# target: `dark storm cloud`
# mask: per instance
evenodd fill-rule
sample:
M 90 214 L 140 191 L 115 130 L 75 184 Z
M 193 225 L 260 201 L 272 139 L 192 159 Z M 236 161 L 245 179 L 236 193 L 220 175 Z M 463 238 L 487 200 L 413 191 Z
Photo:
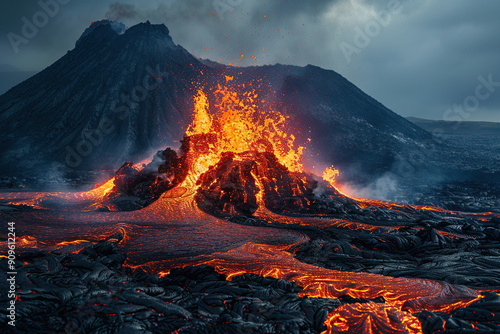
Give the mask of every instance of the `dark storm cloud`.
M 266 4 L 266 9 L 271 12 L 280 14 L 280 18 L 286 20 L 293 18 L 297 16 L 315 16 L 320 15 L 326 10 L 333 4 L 338 2 L 341 0 L 311 0 L 307 1 L 299 0 L 282 0 L 280 1 L 271 1 Z
M 296 1 L 228 1 L 225 6 L 217 7 L 217 1 L 206 1 L 202 0 L 190 1 L 179 0 L 169 3 L 161 3 L 153 8 L 135 8 L 135 18 L 141 20 L 149 20 L 156 23 L 163 22 L 168 26 L 175 41 L 185 47 L 196 56 L 239 65 L 255 65 L 280 62 L 302 64 L 313 63 L 315 59 L 307 59 L 305 51 L 316 42 L 323 43 L 325 36 L 314 31 L 315 27 L 320 28 L 318 18 L 333 5 L 342 1 L 338 0 L 324 1 L 315 0 L 306 2 Z M 330 34 L 335 29 L 330 29 Z
M 110 3 L 106 1 L 90 0 L 84 2 L 75 0 L 28 0 L 24 1 L 5 1 L 0 4 L 0 51 L 2 55 L 1 63 L 8 63 L 22 70 L 41 70 L 52 63 L 65 54 L 69 50 L 73 48 L 76 40 L 84 30 L 97 16 L 102 18 L 102 14 L 96 14 L 96 10 L 102 13 Z M 36 28 L 36 33 L 27 36 L 24 29 L 27 20 L 32 25 L 37 16 L 40 21 Z M 12 39 L 8 38 L 14 34 L 25 40 L 19 44 L 12 43 Z M 44 4 L 50 7 L 48 16 Z M 48 20 L 43 22 L 44 14 Z
M 2 33 L 6 33 L 10 31 L 21 23 L 20 18 L 24 16 L 30 17 L 37 11 L 39 7 L 36 0 L 26 0 L 24 1 L 13 1 L 9 4 L 8 9 L 3 8 L 0 12 L 0 30 Z M 2 7 L 6 6 L 2 3 Z
M 277 0 L 273 1 L 219 0 L 102 0 L 72 1 L 60 7 L 60 11 L 27 45 L 21 45 L 19 53 L 15 54 L 6 36 L 9 32 L 20 33 L 23 17 L 31 18 L 40 9 L 37 0 L 26 0 L 0 4 L 0 51 L 2 55 L 0 62 L 25 70 L 43 69 L 72 49 L 76 40 L 92 21 L 107 18 L 122 21 L 128 26 L 148 20 L 154 23 L 164 23 L 169 29 L 175 43 L 182 45 L 195 56 L 243 66 L 282 63 L 301 65 L 312 64 L 335 70 L 381 102 L 402 115 L 442 119 L 448 108 L 461 103 L 475 90 L 480 76 L 486 77 L 491 74 L 496 81 L 500 81 L 500 69 L 497 64 L 500 57 L 499 23 L 500 1 L 473 2 L 466 0 L 400 0 L 402 12 L 391 17 L 390 22 L 371 38 L 369 42 L 348 60 L 340 47 L 343 42 L 354 46 L 357 29 L 364 30 L 367 24 L 372 24 L 378 12 L 386 10 L 391 0 L 372 1 L 368 0 Z M 468 116 L 467 120 L 500 120 L 500 89 L 481 103 L 479 108 Z
M 401 114 L 438 119 L 450 118 L 449 109 L 461 104 L 470 96 L 474 96 L 480 76 L 486 77 L 491 74 L 495 81 L 500 81 L 500 69 L 497 65 L 500 54 L 500 45 L 497 32 L 500 28 L 496 13 L 500 11 L 500 3 L 491 1 L 479 3 L 463 1 L 450 2 L 446 1 L 429 1 L 426 3 L 408 4 L 402 14 L 371 43 L 352 64 L 344 68 L 344 73 L 362 88 L 391 108 Z M 500 88 L 487 99 L 481 102 L 477 109 L 463 117 L 464 120 L 483 120 L 500 121 Z M 454 113 L 453 118 L 459 116 Z

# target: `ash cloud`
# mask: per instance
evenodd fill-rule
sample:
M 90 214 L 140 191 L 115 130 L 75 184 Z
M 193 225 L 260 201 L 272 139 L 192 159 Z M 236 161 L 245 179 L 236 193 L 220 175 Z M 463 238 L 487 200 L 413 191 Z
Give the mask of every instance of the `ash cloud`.
M 135 6 L 135 5 L 116 2 L 115 2 L 109 5 L 109 11 L 105 13 L 105 17 L 111 20 L 115 20 L 116 21 L 126 19 L 130 19 L 138 17 L 138 12 Z

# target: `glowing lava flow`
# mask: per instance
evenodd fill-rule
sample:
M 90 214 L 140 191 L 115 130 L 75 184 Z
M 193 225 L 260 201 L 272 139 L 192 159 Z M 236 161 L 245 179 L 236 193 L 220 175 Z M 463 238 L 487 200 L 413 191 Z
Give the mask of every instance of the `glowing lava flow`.
M 290 246 L 283 246 L 248 243 L 228 252 L 212 254 L 213 259 L 205 263 L 215 266 L 219 272 L 226 274 L 230 278 L 241 273 L 250 273 L 293 281 L 305 289 L 301 294 L 312 297 L 331 298 L 339 297 L 347 294 L 355 298 L 374 298 L 383 296 L 388 303 L 405 311 L 416 312 L 423 310 L 438 310 L 445 311 L 459 307 L 461 302 L 468 303 L 479 295 L 477 291 L 460 286 L 453 286 L 447 283 L 422 279 L 394 278 L 375 274 L 343 272 L 318 267 L 298 261 L 287 250 Z
M 204 262 L 230 278 L 243 273 L 253 273 L 258 275 L 284 279 L 296 283 L 305 289 L 301 294 L 309 297 L 332 298 L 348 295 L 357 298 L 375 298 L 383 295 L 386 301 L 385 305 L 371 307 L 359 306 L 358 313 L 371 317 L 383 325 L 372 324 L 371 330 L 365 333 L 375 333 L 377 328 L 381 329 L 385 327 L 392 326 L 391 332 L 399 332 L 398 327 L 403 325 L 407 333 L 421 333 L 420 324 L 411 314 L 422 310 L 447 312 L 457 308 L 464 307 L 478 299 L 478 292 L 462 286 L 456 286 L 443 282 L 437 282 L 423 279 L 393 278 L 374 274 L 343 272 L 322 268 L 300 262 L 285 250 L 290 246 L 281 246 L 249 243 L 228 252 L 212 254 L 213 259 Z M 348 318 L 344 315 L 344 321 L 352 326 L 358 323 L 361 316 L 351 313 Z M 326 322 L 330 332 L 335 325 L 336 310 Z M 401 316 L 394 324 L 383 321 L 388 315 Z
M 382 304 L 370 303 L 365 303 L 361 304 L 345 304 L 338 308 L 328 316 L 326 322 L 328 329 L 328 333 L 334 334 L 339 333 L 422 333 L 421 326 L 418 319 L 393 307 L 387 306 Z
M 343 195 L 352 199 L 358 202 L 357 205 L 363 209 L 371 207 L 377 207 L 391 210 L 395 210 L 403 208 L 410 208 L 416 210 L 430 211 L 455 216 L 460 215 L 469 216 L 479 220 L 484 220 L 492 216 L 500 218 L 500 213 L 486 212 L 474 213 L 454 211 L 443 209 L 438 207 L 422 205 L 416 205 L 404 204 L 379 200 L 359 198 L 352 196 L 350 196 L 340 190 L 340 188 L 335 179 L 339 176 L 339 171 L 332 166 L 325 169 L 322 176 L 323 180 L 325 181 Z
M 9 193 L 2 193 L 1 199 L 11 201 L 6 204 L 11 205 L 24 205 L 29 206 L 35 209 L 56 209 L 60 211 L 70 210 L 71 211 L 78 209 L 85 211 L 90 211 L 95 209 L 103 200 L 108 193 L 113 189 L 115 178 L 113 177 L 103 184 L 88 191 L 78 192 L 31 192 Z M 136 170 L 141 170 L 145 164 L 149 163 L 152 159 L 147 159 L 133 165 Z

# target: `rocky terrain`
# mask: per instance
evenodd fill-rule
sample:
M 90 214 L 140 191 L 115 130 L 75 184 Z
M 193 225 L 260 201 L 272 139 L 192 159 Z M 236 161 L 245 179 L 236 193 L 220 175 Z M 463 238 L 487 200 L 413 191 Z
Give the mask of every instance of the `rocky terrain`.
M 21 333 L 37 332 L 52 333 L 163 333 L 167 332 L 186 333 L 322 333 L 326 328 L 324 321 L 329 313 L 346 304 L 355 306 L 385 304 L 384 298 L 357 299 L 347 295 L 332 299 L 299 297 L 302 288 L 291 282 L 247 274 L 232 277 L 231 282 L 208 266 L 187 267 L 183 269 L 174 269 L 164 277 L 148 274 L 140 268 L 134 269 L 124 264 L 128 256 L 118 251 L 116 242 L 102 241 L 77 253 L 65 253 L 40 251 L 20 254 L 17 261 L 19 296 L 17 307 L 17 328 L 14 332 L 5 325 L 6 333 Z M 373 272 L 396 277 L 426 277 L 487 290 L 500 289 L 499 260 L 500 220 L 478 223 L 466 218 L 457 217 L 455 221 L 432 220 L 418 221 L 392 232 L 386 227 L 379 227 L 377 231 L 339 227 L 322 228 L 284 225 L 280 223 L 239 217 L 231 220 L 237 223 L 297 229 L 309 236 L 312 240 L 296 249 L 297 259 L 324 267 L 356 272 Z M 450 312 L 421 312 L 414 314 L 419 319 L 424 333 L 494 333 L 500 329 L 500 295 L 484 290 L 482 298 L 466 307 Z M 0 259 L 2 270 L 0 283 L 6 291 L 6 259 Z M 369 209 L 375 221 L 389 214 L 379 210 Z M 6 310 L 1 307 L 2 323 L 6 322 Z M 7 302 L 6 296 L 2 295 L 1 304 Z
M 151 333 L 233 333 L 237 334 L 256 333 L 317 333 L 327 328 L 323 325 L 328 311 L 353 300 L 300 298 L 297 294 L 302 288 L 285 281 L 248 274 L 235 277 L 230 281 L 207 266 L 190 267 L 172 270 L 170 274 L 162 278 L 145 273 L 141 268 L 134 270 L 123 265 L 127 257 L 117 252 L 116 245 L 110 242 L 103 242 L 75 254 L 44 253 L 25 254 L 19 258 L 19 300 L 17 312 L 18 320 L 15 331 L 10 331 L 5 323 L 6 315 L 2 307 L 2 326 L 6 333 Z M 2 289 L 6 288 L 6 261 L 2 260 Z M 6 301 L 2 295 L 2 304 Z
M 246 173 L 242 166 L 252 165 L 243 159 L 234 161 L 234 155 L 222 156 L 220 162 L 200 177 L 201 187 L 191 201 L 209 216 L 189 205 L 189 197 L 179 202 L 168 198 L 182 196 L 186 190 L 177 194 L 172 187 L 147 207 L 124 212 L 106 212 L 96 206 L 93 212 L 81 213 L 66 199 L 64 213 L 57 205 L 57 194 L 37 199 L 37 207 L 5 203 L 0 208 L 1 219 L 19 221 L 20 240 L 31 243 L 25 251 L 18 250 L 16 286 L 18 292 L 16 332 L 144 333 L 322 333 L 331 325 L 330 333 L 338 333 L 344 324 L 350 332 L 402 333 L 417 326 L 425 333 L 494 333 L 500 329 L 500 213 L 474 214 L 447 211 L 441 209 L 359 199 L 345 199 L 334 191 L 318 194 L 310 190 L 316 183 L 292 183 L 297 176 L 278 165 L 271 165 L 272 157 L 247 153 L 244 157 L 256 159 L 255 168 L 270 168 L 262 174 Z M 262 205 L 250 210 L 255 188 L 242 186 L 239 182 L 261 183 L 269 172 L 276 173 L 271 179 L 284 179 L 283 183 L 264 188 Z M 312 298 L 306 296 L 314 292 L 315 284 L 307 285 L 308 278 L 316 275 L 336 291 L 335 298 Z M 117 176 L 114 191 L 121 190 L 141 179 L 140 173 L 126 165 Z M 159 154 L 165 158 L 158 168 L 170 174 L 178 167 L 178 158 L 167 151 Z M 439 305 L 471 298 L 477 294 L 479 298 L 442 312 Z M 0 285 L 7 291 L 7 259 L 1 258 Z M 237 253 L 252 241 L 269 245 L 271 251 L 250 249 Z M 225 191 L 240 191 L 242 196 L 218 197 L 218 183 L 223 183 Z M 399 310 L 385 300 L 400 295 L 404 302 Z M 356 297 L 357 290 L 381 291 L 366 298 Z M 287 280 L 261 277 L 282 270 Z M 221 236 L 236 243 L 223 249 L 218 246 Z M 231 280 L 215 271 L 230 270 L 235 263 Z M 288 252 L 279 251 L 271 245 L 289 244 Z M 7 307 L 1 307 L 2 322 L 7 323 Z M 330 316 L 343 318 L 346 323 L 329 322 Z M 175 268 L 165 272 L 161 269 L 169 263 Z M 411 291 L 413 284 L 428 292 Z M 81 242 L 94 245 L 83 249 L 79 246 Z M 5 305 L 9 301 L 4 294 L 0 302 Z M 191 262 L 212 264 L 194 267 Z M 300 191 L 292 195 L 290 184 Z M 131 252 L 132 262 L 128 262 L 126 252 Z M 327 278 L 344 277 L 330 283 Z M 332 270 L 322 279 L 323 270 Z M 191 247 L 185 239 L 194 238 Z M 175 178 L 167 178 L 168 182 L 176 183 Z M 414 318 L 406 320 L 409 311 Z M 209 243 L 213 251 L 206 252 Z M 23 234 L 37 237 L 23 238 Z M 107 237 L 99 240 L 100 233 Z

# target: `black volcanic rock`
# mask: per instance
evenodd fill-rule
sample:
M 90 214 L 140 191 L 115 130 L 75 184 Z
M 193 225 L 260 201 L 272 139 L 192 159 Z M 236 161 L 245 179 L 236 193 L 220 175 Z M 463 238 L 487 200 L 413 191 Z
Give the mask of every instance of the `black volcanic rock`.
M 230 152 L 224 153 L 217 164 L 210 167 L 208 171 L 201 175 L 197 182 L 199 186 L 195 199 L 199 208 L 212 215 L 224 217 L 230 217 L 236 214 L 253 215 L 259 207 L 258 198 L 260 191 L 264 206 L 271 211 L 282 214 L 311 214 L 315 213 L 330 214 L 337 214 L 344 211 L 346 207 L 354 204 L 356 202 L 330 189 L 326 191 L 331 198 L 327 200 L 321 198 L 314 193 L 319 183 L 305 173 L 293 173 L 280 163 L 273 153 L 267 152 L 248 151 L 238 154 Z
M 7 326 L 6 307 L 0 311 L 0 322 L 4 333 L 182 333 L 318 333 L 325 331 L 324 323 L 328 312 L 350 301 L 302 297 L 297 296 L 303 289 L 295 284 L 279 279 L 260 277 L 252 273 L 236 276 L 230 281 L 206 265 L 171 270 L 170 274 L 162 278 L 148 274 L 140 268 L 133 270 L 123 264 L 127 257 L 119 253 L 116 245 L 108 241 L 103 241 L 76 254 L 65 254 L 40 252 L 35 256 L 28 254 L 19 254 L 24 263 L 18 263 L 23 275 L 18 275 L 19 296 L 22 301 L 16 305 L 16 327 Z M 5 295 L 0 296 L 0 305 L 6 305 L 9 301 Z M 2 272 L 2 288 L 7 287 L 6 275 Z M 0 267 L 6 268 L 7 261 L 0 258 Z
M 290 132 L 296 134 L 298 144 L 307 146 L 307 155 L 319 155 L 319 160 L 341 166 L 363 162 L 369 172 L 388 170 L 399 155 L 424 149 L 424 143 L 431 138 L 428 133 L 392 112 L 335 72 L 312 66 L 301 67 L 280 65 L 240 68 L 199 61 L 180 46 L 174 44 L 166 26 L 141 23 L 124 31 L 117 22 L 99 21 L 90 26 L 78 41 L 75 48 L 46 69 L 0 96 L 0 130 L 5 134 L 0 140 L 0 167 L 5 174 L 37 170 L 44 173 L 47 169 L 60 171 L 77 170 L 95 170 L 117 168 L 125 161 L 136 161 L 149 155 L 152 151 L 181 138 L 191 120 L 193 97 L 199 87 L 204 87 L 213 108 L 213 92 L 219 84 L 225 85 L 225 75 L 234 76 L 233 85 L 244 84 L 259 93 L 260 107 L 276 109 L 288 117 Z
M 259 189 L 257 185 L 257 180 L 251 175 L 257 171 L 257 162 L 250 157 L 243 156 L 241 160 L 237 160 L 233 152 L 224 153 L 217 165 L 212 167 L 199 178 L 198 183 L 201 185 L 195 197 L 199 208 L 207 212 L 219 216 L 228 215 L 230 216 L 236 213 L 242 213 L 247 215 L 251 215 L 258 209 L 257 196 Z
M 153 158 L 152 162 L 144 166 L 140 171 L 135 168 L 133 162 L 126 162 L 117 171 L 114 178 L 114 185 L 112 189 L 105 197 L 100 208 L 105 210 L 114 209 L 125 211 L 131 211 L 140 209 L 152 203 L 163 194 L 181 183 L 186 178 L 188 170 L 186 166 L 184 157 L 178 157 L 177 153 L 169 147 L 163 151 L 159 151 Z

